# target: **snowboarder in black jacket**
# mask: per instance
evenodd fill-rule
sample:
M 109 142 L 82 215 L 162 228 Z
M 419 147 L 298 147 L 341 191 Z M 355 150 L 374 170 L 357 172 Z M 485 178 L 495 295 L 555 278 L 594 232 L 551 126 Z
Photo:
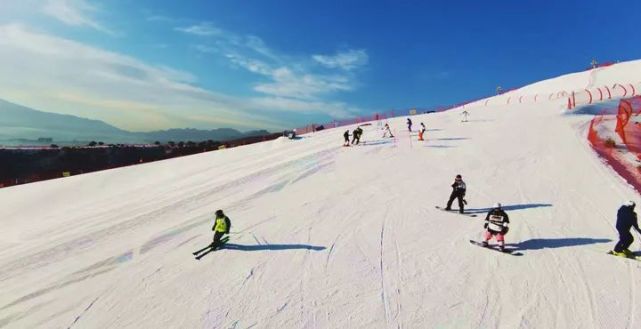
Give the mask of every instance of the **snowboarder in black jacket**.
M 349 134 L 349 130 L 346 130 L 343 135 L 345 142 L 344 140 L 344 145 L 342 146 L 349 146 L 350 144 Z
M 462 180 L 462 176 L 460 174 L 456 176 L 454 183 L 451 186 L 453 190 L 447 203 L 445 210 L 451 210 L 451 206 L 454 200 L 458 198 L 459 212 L 464 214 L 464 199 L 466 192 L 466 183 Z
M 632 252 L 628 249 L 634 240 L 633 236 L 629 229 L 634 228 L 637 232 L 641 233 L 637 220 L 637 215 L 634 211 L 635 205 L 634 201 L 626 201 L 619 209 L 617 213 L 617 221 L 616 226 L 619 236 L 619 240 L 614 248 L 614 254 L 618 256 L 629 257 L 633 257 Z
M 353 138 L 351 144 L 359 144 L 361 135 L 362 135 L 363 131 L 360 127 L 357 127 L 353 132 Z
M 504 237 L 507 233 L 509 229 L 509 218 L 506 212 L 502 208 L 501 203 L 496 203 L 492 209 L 488 213 L 485 219 L 484 229 L 485 227 L 484 240 L 481 244 L 486 247 L 488 246 L 488 242 L 494 235 L 499 245 L 499 249 L 504 252 Z

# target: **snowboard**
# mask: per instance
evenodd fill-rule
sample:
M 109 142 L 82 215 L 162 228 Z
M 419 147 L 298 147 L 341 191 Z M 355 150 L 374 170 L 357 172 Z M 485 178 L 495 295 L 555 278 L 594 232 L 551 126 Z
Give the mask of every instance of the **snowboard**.
M 480 242 L 472 240 L 469 240 L 470 243 L 477 246 L 487 249 L 491 250 L 505 254 L 507 254 L 515 256 L 520 256 L 524 255 L 520 252 L 519 252 L 514 249 L 507 249 L 507 248 L 503 251 L 502 251 L 497 248 L 492 247 L 494 246 L 488 246 L 486 247 Z
M 453 213 L 462 215 L 470 217 L 477 217 L 477 214 L 462 213 L 462 214 L 457 210 L 447 210 L 444 208 L 439 206 L 435 206 L 435 208 L 443 211 Z
M 207 246 L 206 247 L 192 253 L 195 257 L 196 261 L 203 257 L 209 253 L 219 249 L 223 248 L 225 244 L 229 241 L 229 237 L 227 236 L 228 237 L 224 237 L 220 240 L 220 244 L 217 249 L 213 250 L 212 245 L 213 243 Z

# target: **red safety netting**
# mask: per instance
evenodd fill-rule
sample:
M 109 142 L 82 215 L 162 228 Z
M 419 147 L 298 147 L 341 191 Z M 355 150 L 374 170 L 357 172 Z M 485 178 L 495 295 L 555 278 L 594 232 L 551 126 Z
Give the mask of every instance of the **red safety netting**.
M 617 109 L 608 109 L 597 115 L 593 119 L 590 124 L 588 134 L 588 139 L 593 149 L 623 178 L 639 192 L 641 192 L 641 168 L 636 160 L 641 154 L 641 127 L 636 123 L 635 119 L 641 112 L 641 98 L 635 97 L 633 98 L 621 100 Z M 615 137 L 620 137 L 620 143 Z
M 615 130 L 628 150 L 639 156 L 641 153 L 641 128 L 639 125 L 639 114 L 641 114 L 641 96 L 637 96 L 630 98 L 621 100 L 618 107 L 616 130 Z

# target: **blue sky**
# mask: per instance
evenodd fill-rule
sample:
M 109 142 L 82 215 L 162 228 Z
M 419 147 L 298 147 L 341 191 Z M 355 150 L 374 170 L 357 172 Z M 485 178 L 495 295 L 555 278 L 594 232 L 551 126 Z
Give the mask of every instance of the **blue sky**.
M 466 1 L 444 2 L 412 1 L 194 1 L 113 0 L 109 1 L 69 0 L 0 0 L 0 98 L 43 110 L 102 120 L 124 129 L 139 131 L 182 127 L 209 128 L 229 127 L 244 130 L 263 128 L 274 130 L 389 110 L 450 104 L 491 94 L 498 85 L 510 88 L 586 68 L 593 57 L 602 61 L 630 60 L 641 57 L 641 47 L 635 38 L 637 27 L 632 13 L 641 12 L 641 4 L 598 1 Z

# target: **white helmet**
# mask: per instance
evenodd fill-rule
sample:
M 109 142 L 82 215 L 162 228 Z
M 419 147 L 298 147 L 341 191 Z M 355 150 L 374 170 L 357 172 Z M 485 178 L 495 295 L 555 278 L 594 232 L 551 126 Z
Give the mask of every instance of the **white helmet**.
M 502 207 L 501 203 L 498 202 L 494 204 L 493 208 L 495 209 L 500 208 Z
M 633 207 L 635 206 L 635 202 L 631 200 L 627 201 L 625 201 L 623 205 L 624 206 L 629 207 Z

